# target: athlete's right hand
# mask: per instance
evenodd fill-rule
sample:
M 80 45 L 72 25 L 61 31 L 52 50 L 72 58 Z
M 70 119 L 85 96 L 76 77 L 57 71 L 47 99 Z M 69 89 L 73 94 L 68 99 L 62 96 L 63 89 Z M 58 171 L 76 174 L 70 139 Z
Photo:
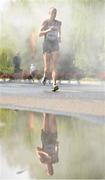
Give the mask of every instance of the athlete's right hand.
M 47 28 L 47 32 L 48 32 L 52 31 L 52 27 L 51 26 L 48 30 Z

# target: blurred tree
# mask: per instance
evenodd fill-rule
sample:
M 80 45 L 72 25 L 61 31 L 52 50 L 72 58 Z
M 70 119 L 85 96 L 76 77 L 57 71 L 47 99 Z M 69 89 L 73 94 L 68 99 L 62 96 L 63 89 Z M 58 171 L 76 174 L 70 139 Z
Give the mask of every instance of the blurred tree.
M 0 72 L 3 73 L 12 73 L 13 71 L 11 63 L 12 52 L 11 51 L 8 47 L 8 49 L 0 48 Z
M 81 0 L 79 1 L 74 5 L 73 17 L 74 27 L 74 35 L 73 33 L 74 40 L 75 54 L 75 58 L 74 62 L 76 66 L 77 67 L 81 69 L 85 72 L 86 76 L 97 76 L 98 73 L 103 70 L 103 68 L 104 60 L 102 60 L 103 52 L 104 43 L 103 45 L 104 26 L 104 17 L 105 13 L 104 11 L 105 1 L 101 1 L 95 0 L 92 1 L 88 0 L 85 1 Z M 100 14 L 101 11 L 101 16 Z

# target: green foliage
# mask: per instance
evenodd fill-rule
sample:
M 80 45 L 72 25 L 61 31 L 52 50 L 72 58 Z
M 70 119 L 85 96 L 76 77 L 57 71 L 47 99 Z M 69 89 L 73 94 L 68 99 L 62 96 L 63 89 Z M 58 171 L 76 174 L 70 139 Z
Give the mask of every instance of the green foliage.
M 30 0 L 17 0 L 16 3 L 21 4 L 23 6 L 28 6 L 30 4 Z
M 0 72 L 3 73 L 12 73 L 13 71 L 11 61 L 12 57 L 12 53 L 10 49 L 8 48 L 9 49 L 1 48 L 0 49 Z
M 103 36 L 104 36 L 102 19 L 104 16 L 105 15 L 104 10 L 105 1 L 91 0 L 82 0 L 78 1 L 78 6 L 77 3 L 73 12 L 74 32 L 74 36 L 73 41 L 75 49 L 75 55 L 74 62 L 75 66 L 83 70 L 86 76 L 89 77 L 98 77 L 96 76 L 100 73 L 99 72 L 105 71 L 104 56 Z M 100 14 L 101 11 L 101 16 Z
M 12 131 L 15 122 L 14 118 L 16 114 L 15 115 L 15 111 L 11 111 L 7 109 L 0 109 L 0 123 L 3 123 L 4 125 L 5 126 L 0 129 L 0 137 L 3 136 L 7 137 L 6 138 L 11 134 L 11 129 Z

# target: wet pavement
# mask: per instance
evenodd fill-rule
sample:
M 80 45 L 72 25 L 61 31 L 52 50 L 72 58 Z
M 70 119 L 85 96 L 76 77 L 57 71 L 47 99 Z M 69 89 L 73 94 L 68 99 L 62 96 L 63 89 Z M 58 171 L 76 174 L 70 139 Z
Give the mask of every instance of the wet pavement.
M 17 107 L 21 109 L 33 110 L 33 109 L 37 111 L 42 112 L 43 110 L 50 113 L 51 112 L 68 115 L 77 114 L 89 115 L 98 116 L 105 116 L 105 88 L 104 84 L 98 85 L 76 85 L 66 84 L 60 85 L 60 89 L 59 91 L 55 93 L 51 91 L 51 85 L 43 86 L 42 85 L 37 83 L 32 84 L 32 83 L 28 84 L 20 83 L 22 84 L 8 83 L 1 83 L 0 86 L 0 107 L 15 108 Z
M 98 120 L 98 117 L 91 116 L 87 118 L 88 117 L 83 116 L 79 117 L 71 116 L 64 116 L 56 114 L 49 114 L 43 111 L 43 113 L 28 111 L 24 111 L 17 109 L 12 110 L 6 109 L 0 109 L 0 171 L 0 179 L 62 179 L 105 179 L 105 123 L 102 119 Z M 53 127 L 53 134 L 56 130 L 57 135 L 53 137 L 58 144 L 57 159 L 53 164 L 53 174 L 48 176 L 48 170 L 46 167 L 46 161 L 42 161 L 37 154 L 38 147 L 42 148 L 42 143 L 47 140 L 48 143 L 49 136 L 43 136 L 42 130 L 45 126 L 50 132 L 52 131 L 51 127 Z
M 104 84 L 98 85 L 90 85 L 66 84 L 60 85 L 60 90 L 55 93 L 51 91 L 51 85 L 42 86 L 40 83 L 0 83 L 0 154 L 0 179 L 70 179 L 105 179 L 105 89 Z M 56 139 L 58 143 L 59 150 L 57 156 L 58 156 L 57 160 L 53 164 L 53 176 L 49 175 L 47 166 L 45 161 L 38 154 L 38 147 L 42 148 L 43 137 L 42 136 L 42 128 L 44 123 L 44 119 L 45 113 L 50 119 L 45 122 L 55 122 L 51 127 L 55 127 L 53 125 L 56 124 L 57 135 Z M 50 135 L 44 136 L 47 140 Z M 48 125 L 45 127 L 50 127 Z

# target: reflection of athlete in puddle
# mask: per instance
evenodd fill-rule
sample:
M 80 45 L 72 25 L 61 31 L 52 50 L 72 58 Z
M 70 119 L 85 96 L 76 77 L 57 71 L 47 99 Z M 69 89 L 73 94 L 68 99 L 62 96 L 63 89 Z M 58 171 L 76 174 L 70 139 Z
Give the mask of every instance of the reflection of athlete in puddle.
M 43 116 L 43 123 L 42 127 L 41 134 L 42 147 L 37 147 L 36 153 L 40 160 L 40 162 L 46 165 L 47 174 L 49 175 L 53 175 L 53 163 L 57 163 L 58 161 L 58 149 L 57 132 L 57 127 L 55 115 L 52 115 L 44 113 Z

